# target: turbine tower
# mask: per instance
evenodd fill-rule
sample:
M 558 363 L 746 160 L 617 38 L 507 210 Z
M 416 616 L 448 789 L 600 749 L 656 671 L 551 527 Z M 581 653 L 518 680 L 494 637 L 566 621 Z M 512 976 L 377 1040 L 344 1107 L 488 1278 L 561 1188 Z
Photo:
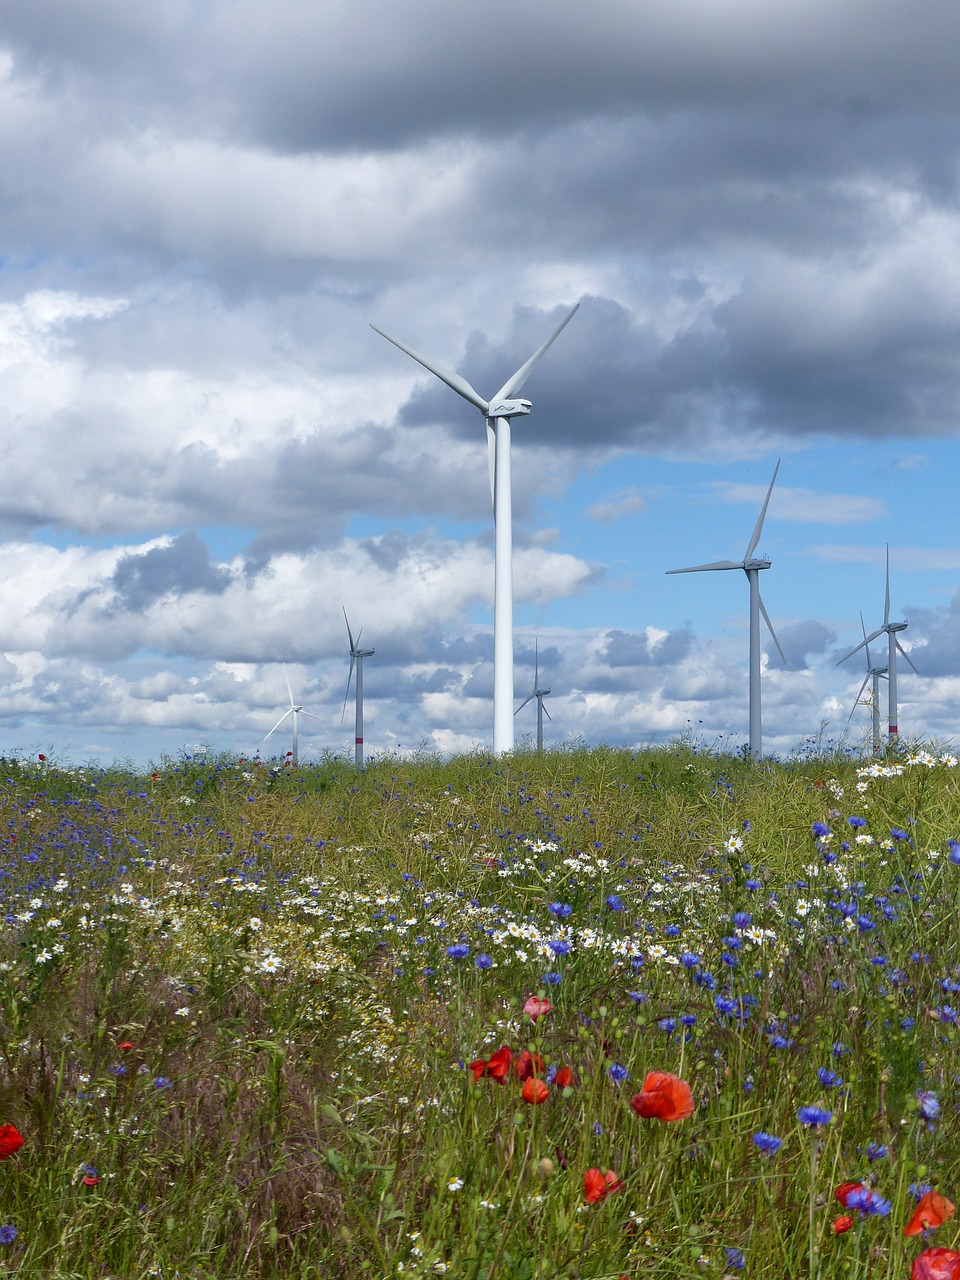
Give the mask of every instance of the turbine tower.
M 916 674 L 920 675 L 909 655 L 900 643 L 896 634 L 906 629 L 908 625 L 906 621 L 890 622 L 890 593 L 889 544 L 886 546 L 886 587 L 883 625 L 868 636 L 837 663 L 838 666 L 885 632 L 888 639 L 888 664 L 887 668 L 888 688 L 888 740 L 891 745 L 898 736 L 897 675 L 897 652 L 901 654 Z
M 545 714 L 548 719 L 552 719 L 543 704 L 543 699 L 551 693 L 551 689 L 541 689 L 539 685 L 538 662 L 538 640 L 535 646 L 535 673 L 533 691 L 529 697 L 515 711 L 515 715 L 534 699 L 537 699 L 537 752 L 543 752 L 543 718 Z
M 668 571 L 672 574 L 706 571 L 743 569 L 749 584 L 749 753 L 756 760 L 762 754 L 760 616 L 762 615 L 768 630 L 785 665 L 786 659 L 761 597 L 759 587 L 759 571 L 770 568 L 771 560 L 753 557 L 760 538 L 766 513 L 780 464 L 778 459 L 758 520 L 742 561 L 728 560 Z
M 502 386 L 489 401 L 480 396 L 463 377 L 428 359 L 374 325 L 373 329 L 411 357 L 481 411 L 486 421 L 489 477 L 494 514 L 495 538 L 494 647 L 494 704 L 493 749 L 495 754 L 509 753 L 514 747 L 513 604 L 512 566 L 512 511 L 510 451 L 512 418 L 528 415 L 533 407 L 528 399 L 517 398 L 533 369 L 579 308 L 578 302 L 543 344 Z
M 299 761 L 298 730 L 298 717 L 302 714 L 319 720 L 321 718 L 306 710 L 302 706 L 295 703 L 285 665 L 282 663 L 290 703 L 289 707 L 265 737 L 264 742 L 279 728 L 288 717 L 292 716 L 292 737 L 291 764 L 296 767 Z
M 355 763 L 358 768 L 362 768 L 364 763 L 363 713 L 363 658 L 373 656 L 375 649 L 360 649 L 359 644 L 362 628 L 354 641 L 344 607 L 344 616 L 350 644 L 350 665 L 341 722 L 345 713 L 351 680 L 356 666 L 355 696 L 356 700 L 355 723 Z
M 887 678 L 888 666 L 873 666 L 862 613 L 860 615 L 862 632 L 864 636 L 867 668 L 865 676 L 847 721 L 848 726 L 861 699 L 868 682 L 872 679 L 871 707 L 872 711 L 872 749 L 875 755 L 881 750 L 879 682 L 881 678 Z

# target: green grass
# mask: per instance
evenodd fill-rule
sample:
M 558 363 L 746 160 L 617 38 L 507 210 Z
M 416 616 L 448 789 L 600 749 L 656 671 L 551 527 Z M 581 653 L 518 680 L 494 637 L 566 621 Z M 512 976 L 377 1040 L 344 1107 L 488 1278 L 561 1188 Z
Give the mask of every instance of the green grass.
M 951 757 L 917 750 L 868 770 L 841 756 L 757 765 L 680 746 L 654 751 L 573 750 L 542 755 L 375 761 L 362 775 L 335 758 L 294 771 L 236 759 L 165 761 L 147 775 L 0 760 L 0 886 L 6 918 L 0 948 L 0 1123 L 16 1124 L 26 1141 L 0 1168 L 0 1223 L 18 1234 L 0 1249 L 0 1271 L 34 1277 L 366 1277 L 448 1275 L 467 1280 L 617 1280 L 621 1277 L 905 1277 L 928 1242 L 902 1238 L 919 1183 L 958 1196 L 960 940 L 956 908 L 960 878 L 948 841 L 960 836 L 960 771 Z M 504 1084 L 468 1069 L 503 1046 L 533 1054 L 538 1080 L 569 1066 L 574 1082 L 532 1106 L 513 1070 Z M 629 1104 L 650 1071 L 668 1071 L 690 1083 L 697 1109 L 677 1123 L 639 1118 Z M 838 1184 L 862 1180 L 892 1207 L 834 1236 Z M 625 1185 L 594 1204 L 584 1202 L 584 1171 L 613 1170 Z M 810 1129 L 797 1116 L 808 1105 L 829 1110 L 831 1123 Z M 552 1011 L 534 1022 L 522 1009 L 532 994 L 550 1000 Z M 954 1220 L 937 1229 L 933 1245 L 960 1244 Z M 759 1132 L 783 1140 L 771 1156 L 753 1142 Z

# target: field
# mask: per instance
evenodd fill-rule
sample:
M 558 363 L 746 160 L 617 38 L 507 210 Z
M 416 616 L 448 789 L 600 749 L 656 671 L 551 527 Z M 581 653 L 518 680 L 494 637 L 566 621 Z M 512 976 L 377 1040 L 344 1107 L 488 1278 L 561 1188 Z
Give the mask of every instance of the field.
M 375 762 L 361 775 L 341 759 L 298 769 L 233 759 L 164 761 L 149 775 L 0 760 L 3 923 L 0 978 L 0 1273 L 57 1278 L 455 1277 L 459 1280 L 783 1277 L 960 1278 L 960 1231 L 948 1200 L 960 1194 L 960 922 L 960 773 L 955 756 L 918 750 L 872 764 L 837 757 L 761 765 L 680 746 L 654 751 L 573 750 L 536 756 Z

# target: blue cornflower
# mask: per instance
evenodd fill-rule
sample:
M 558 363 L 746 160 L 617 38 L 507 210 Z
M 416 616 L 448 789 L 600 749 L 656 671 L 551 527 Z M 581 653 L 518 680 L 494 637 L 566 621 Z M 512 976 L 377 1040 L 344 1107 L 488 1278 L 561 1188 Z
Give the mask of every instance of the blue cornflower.
M 851 1191 L 846 1198 L 845 1205 L 866 1215 L 881 1216 L 889 1215 L 891 1208 L 891 1202 L 881 1197 L 869 1188 L 862 1186 Z
M 900 841 L 909 839 L 909 836 L 907 832 L 901 829 L 895 827 L 890 829 L 890 837 L 894 840 Z
M 829 825 L 819 821 L 812 824 L 812 832 L 815 837 L 821 838 L 831 835 Z
M 548 912 L 556 917 L 560 919 L 564 919 L 571 915 L 573 910 L 572 906 L 568 904 L 559 902 L 553 902 L 548 907 Z
M 918 1201 L 928 1192 L 932 1189 L 931 1184 L 921 1183 L 910 1183 L 908 1186 L 908 1192 Z
M 487 954 L 481 953 L 475 959 L 475 965 L 478 969 L 485 970 L 491 968 L 494 964 L 492 957 Z
M 680 926 L 670 924 L 672 925 L 665 926 L 664 932 L 665 936 L 672 938 L 679 936 L 681 932 Z
M 770 1037 L 770 1046 L 774 1049 L 786 1049 L 791 1047 L 793 1042 L 792 1039 L 788 1039 L 779 1033 L 773 1033 Z
M 855 829 L 866 827 L 867 823 L 866 819 L 858 816 L 852 816 L 847 819 L 848 825 Z
M 624 910 L 624 904 L 621 898 L 616 894 L 610 893 L 605 900 L 606 905 L 612 912 L 620 912 Z
M 562 974 L 552 971 L 542 975 L 542 982 L 546 985 L 559 985 L 562 981 Z
M 118 1077 L 122 1077 L 127 1075 L 127 1067 L 122 1064 L 115 1064 L 109 1068 L 112 1074 Z
M 827 1068 L 821 1067 L 818 1072 L 818 1077 L 822 1086 L 829 1088 L 838 1088 L 842 1086 L 843 1080 L 839 1074 Z
M 157 1076 L 154 1081 L 154 1087 L 159 1090 L 166 1089 L 172 1087 L 172 1082 L 169 1078 L 162 1076 Z
M 648 998 L 647 994 L 639 991 L 627 992 L 628 997 L 634 1004 L 641 1004 L 646 1002 Z
M 18 1233 L 17 1228 L 12 1225 L 5 1225 L 0 1228 L 0 1244 L 10 1244 L 16 1240 Z
M 562 956 L 568 954 L 572 949 L 572 945 L 569 941 L 561 939 L 548 941 L 548 946 L 555 956 Z
M 762 1131 L 759 1131 L 753 1134 L 752 1138 L 753 1144 L 771 1157 L 779 1151 L 782 1146 L 783 1139 Z
M 922 1118 L 932 1125 L 932 1122 L 938 1119 L 940 1114 L 940 1104 L 936 1094 L 930 1091 L 921 1091 L 916 1094 L 917 1107 Z
M 751 913 L 742 911 L 738 911 L 733 915 L 732 920 L 733 925 L 737 928 L 748 928 L 752 923 L 753 918 Z
M 602 1136 L 603 1132 L 603 1128 L 600 1122 L 594 1122 L 591 1127 L 592 1132 L 594 1136 Z
M 608 1069 L 608 1074 L 615 1084 L 619 1085 L 628 1077 L 629 1073 L 628 1069 L 619 1064 L 612 1064 Z
M 762 887 L 761 882 L 755 879 L 749 879 L 745 882 L 745 886 L 748 891 L 754 892 L 758 890 Z
M 830 1124 L 833 1118 L 833 1112 L 814 1106 L 803 1106 L 798 1109 L 797 1116 L 800 1123 L 809 1127 L 816 1127 Z
M 718 1013 L 729 1016 L 737 1013 L 739 1006 L 737 1000 L 726 997 L 721 994 L 715 995 L 714 1006 Z
M 675 1018 L 668 1017 L 659 1020 L 657 1025 L 662 1030 L 666 1032 L 672 1032 L 676 1030 L 677 1022 Z
M 950 839 L 947 843 L 949 852 L 948 857 L 951 864 L 956 865 L 960 864 L 960 842 Z
M 694 1026 L 697 1020 L 695 1014 L 689 1013 L 681 1015 L 680 1021 L 683 1026 L 688 1028 Z
M 680 957 L 680 961 L 683 966 L 688 969 L 695 968 L 701 964 L 701 957 L 691 952 L 684 951 Z
M 446 947 L 446 954 L 452 959 L 458 960 L 464 958 L 469 954 L 470 948 L 468 944 L 464 943 L 458 943 Z
M 871 1163 L 887 1157 L 889 1153 L 887 1146 L 883 1144 L 872 1143 L 867 1146 L 866 1157 Z
M 732 1247 L 726 1248 L 726 1266 L 733 1270 L 744 1270 L 745 1262 L 743 1251 L 738 1248 Z

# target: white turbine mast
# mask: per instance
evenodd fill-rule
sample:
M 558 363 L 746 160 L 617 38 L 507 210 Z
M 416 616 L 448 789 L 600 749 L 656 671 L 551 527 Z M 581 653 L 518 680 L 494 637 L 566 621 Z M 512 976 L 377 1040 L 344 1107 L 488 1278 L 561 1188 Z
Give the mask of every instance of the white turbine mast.
M 888 741 L 892 746 L 898 735 L 897 674 L 897 656 L 898 652 L 907 662 L 916 674 L 920 675 L 912 660 L 897 638 L 898 633 L 907 629 L 907 621 L 890 622 L 890 583 L 889 544 L 886 548 L 886 586 L 883 624 L 837 662 L 838 666 L 886 632 L 888 643 L 888 664 L 886 669 L 888 682 Z
M 533 691 L 515 711 L 514 715 L 518 714 L 527 704 L 536 698 L 537 704 L 537 752 L 543 752 L 543 718 L 545 714 L 548 719 L 552 719 L 543 704 L 544 698 L 552 693 L 550 688 L 541 688 L 539 684 L 538 641 L 535 641 L 535 670 Z
M 265 737 L 264 742 L 281 726 L 288 717 L 292 717 L 292 749 L 290 755 L 292 765 L 296 767 L 299 762 L 299 746 L 298 719 L 301 714 L 318 720 L 321 718 L 295 702 L 285 664 L 282 664 L 290 703 L 289 707 Z
M 728 560 L 668 571 L 668 574 L 741 569 L 745 572 L 749 585 L 749 740 L 748 749 L 751 757 L 758 759 L 762 753 L 760 618 L 761 614 L 785 666 L 786 659 L 761 597 L 759 589 L 759 571 L 771 568 L 771 560 L 753 556 L 759 542 L 768 506 L 780 465 L 778 460 L 752 536 L 742 561 Z
M 363 659 L 374 655 L 375 649 L 360 649 L 359 644 L 362 633 L 362 627 L 354 639 L 344 607 L 343 611 L 350 645 L 350 666 L 341 719 L 343 723 L 353 673 L 356 668 L 355 700 L 355 763 L 358 768 L 362 768 L 364 763 L 363 695 Z
M 862 611 L 860 616 L 866 659 L 866 673 L 848 717 L 847 725 L 849 725 L 868 683 L 872 680 L 871 696 L 867 704 L 871 707 L 872 717 L 872 749 L 875 755 L 880 751 L 882 744 L 880 732 L 880 709 L 879 682 L 881 678 L 887 678 L 888 666 L 873 666 Z
M 529 414 L 533 405 L 528 399 L 517 398 L 533 369 L 579 308 L 578 302 L 543 344 L 502 386 L 488 402 L 462 376 L 425 357 L 376 326 L 370 327 L 403 351 L 481 411 L 486 421 L 489 475 L 495 528 L 494 657 L 494 705 L 493 748 L 495 755 L 512 751 L 514 744 L 513 603 L 512 560 L 511 419 Z

